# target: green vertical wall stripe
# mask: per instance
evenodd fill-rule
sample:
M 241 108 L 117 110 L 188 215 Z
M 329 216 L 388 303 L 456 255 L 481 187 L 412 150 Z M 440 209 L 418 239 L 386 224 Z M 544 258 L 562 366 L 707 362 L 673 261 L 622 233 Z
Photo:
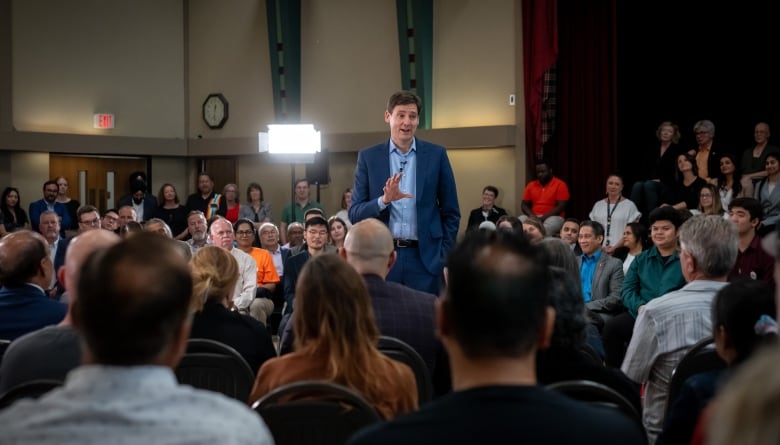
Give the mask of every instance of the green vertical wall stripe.
M 431 128 L 432 112 L 433 19 L 433 0 L 396 0 L 399 50 L 402 88 L 413 91 L 420 97 L 423 103 L 419 126 L 421 128 Z
M 275 115 L 279 123 L 288 122 L 292 123 L 299 122 L 301 111 L 301 9 L 300 0 L 266 0 L 266 7 L 268 30 L 269 52 Z

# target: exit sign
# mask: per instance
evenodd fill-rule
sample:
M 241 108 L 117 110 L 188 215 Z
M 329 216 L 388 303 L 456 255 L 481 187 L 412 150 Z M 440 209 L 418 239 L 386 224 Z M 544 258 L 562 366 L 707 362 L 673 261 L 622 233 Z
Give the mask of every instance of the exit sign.
M 106 113 L 99 113 L 93 115 L 93 127 L 97 129 L 114 129 L 114 115 Z

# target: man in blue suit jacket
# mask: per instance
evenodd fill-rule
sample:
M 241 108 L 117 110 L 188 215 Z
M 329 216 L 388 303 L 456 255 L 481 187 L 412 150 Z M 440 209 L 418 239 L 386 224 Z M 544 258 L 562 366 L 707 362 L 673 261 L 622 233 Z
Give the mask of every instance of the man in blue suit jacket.
M 0 338 L 12 340 L 20 336 L 48 325 L 57 324 L 65 317 L 67 306 L 48 297 L 44 291 L 52 281 L 53 271 L 47 242 L 40 234 L 29 231 L 17 231 L 0 239 L 0 281 L 4 285 L 0 290 Z
M 58 193 L 59 187 L 54 179 L 44 182 L 43 189 L 44 197 L 37 201 L 30 203 L 29 208 L 29 215 L 32 230 L 39 231 L 40 217 L 42 213 L 48 210 L 56 212 L 60 219 L 60 236 L 66 236 L 65 229 L 71 226 L 70 217 L 66 205 L 55 201 Z
M 406 90 L 392 94 L 384 117 L 390 128 L 389 141 L 361 150 L 358 156 L 349 217 L 353 224 L 367 218 L 376 218 L 386 223 L 392 232 L 399 259 L 386 278 L 425 292 L 438 294 L 442 279 L 443 261 L 456 239 L 460 218 L 460 213 L 453 171 L 444 148 L 415 138 L 421 104 L 420 98 Z

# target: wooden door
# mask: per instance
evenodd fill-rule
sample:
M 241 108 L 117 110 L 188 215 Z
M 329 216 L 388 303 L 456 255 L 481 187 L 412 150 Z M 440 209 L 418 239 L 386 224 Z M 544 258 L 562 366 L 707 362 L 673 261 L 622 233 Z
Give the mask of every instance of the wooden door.
M 236 158 L 206 158 L 201 161 L 202 170 L 209 174 L 212 178 L 214 182 L 214 190 L 218 193 L 222 193 L 222 190 L 226 184 L 232 183 L 236 183 Z M 239 192 L 239 199 L 242 197 Z M 195 185 L 197 190 L 197 182 Z
M 142 157 L 96 156 L 62 155 L 50 155 L 50 177 L 64 176 L 68 180 L 70 197 L 78 200 L 83 204 L 90 204 L 96 206 L 102 214 L 108 209 L 116 206 L 120 198 L 130 193 L 129 177 L 133 172 L 140 171 L 147 172 L 147 177 L 151 176 L 147 170 L 147 159 Z

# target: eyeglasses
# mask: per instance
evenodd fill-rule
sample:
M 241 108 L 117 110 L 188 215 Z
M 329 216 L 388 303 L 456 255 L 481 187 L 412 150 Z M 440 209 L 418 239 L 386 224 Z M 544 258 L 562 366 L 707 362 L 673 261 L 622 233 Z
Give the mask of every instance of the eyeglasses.
M 700 195 L 700 198 L 712 198 L 713 195 L 711 194 L 704 194 L 704 193 Z
M 274 235 L 275 235 L 275 231 L 273 230 L 268 230 L 264 231 L 261 231 L 260 234 L 261 236 Z
M 100 219 L 98 218 L 97 218 L 90 220 L 80 221 L 80 224 L 92 226 L 96 226 L 99 225 Z
M 237 237 L 238 236 L 251 236 L 253 235 L 253 231 L 244 231 L 240 230 L 236 232 Z

